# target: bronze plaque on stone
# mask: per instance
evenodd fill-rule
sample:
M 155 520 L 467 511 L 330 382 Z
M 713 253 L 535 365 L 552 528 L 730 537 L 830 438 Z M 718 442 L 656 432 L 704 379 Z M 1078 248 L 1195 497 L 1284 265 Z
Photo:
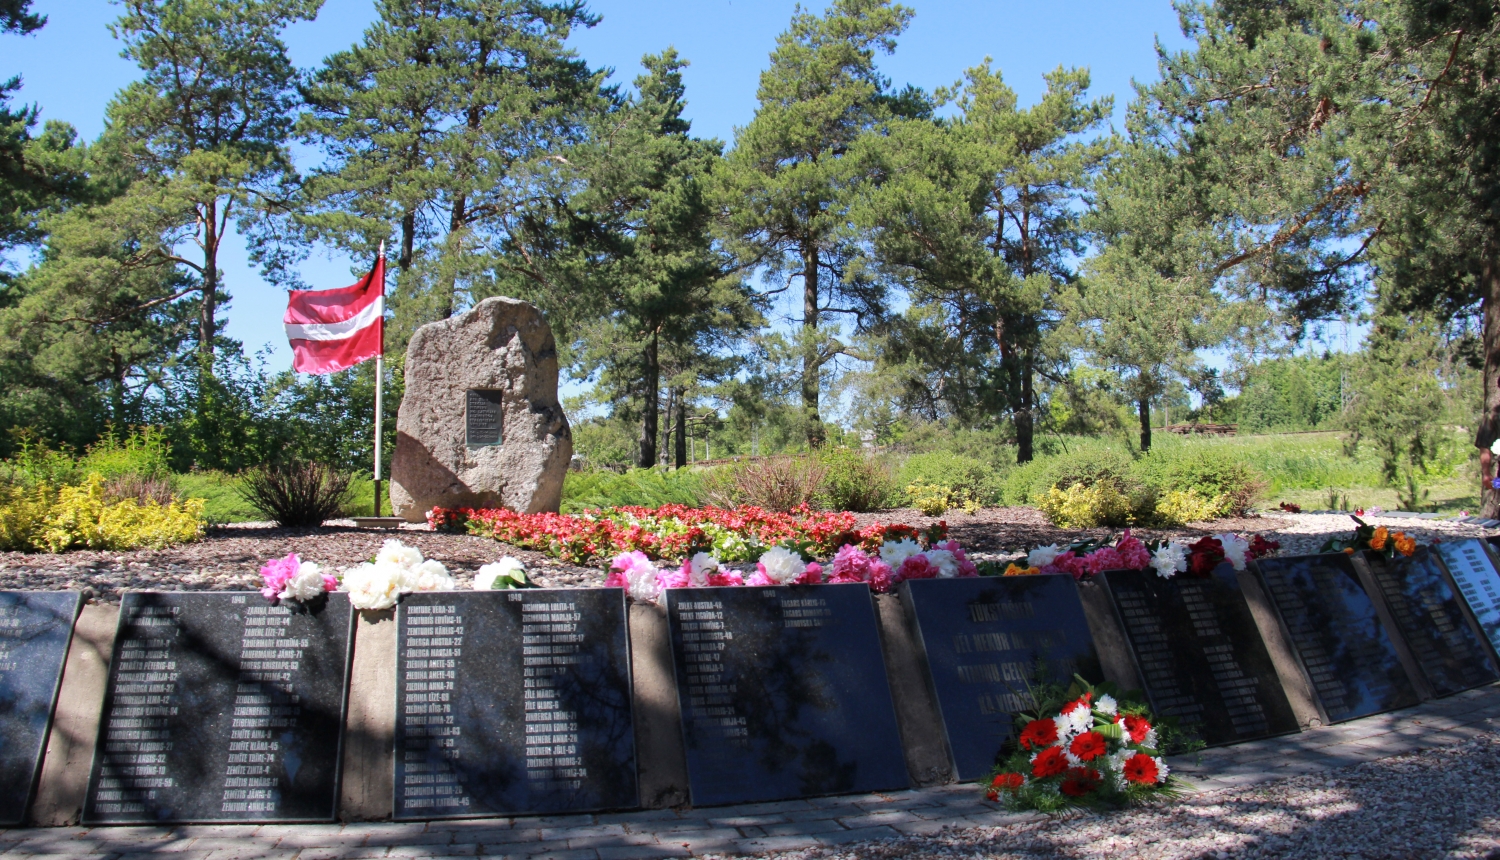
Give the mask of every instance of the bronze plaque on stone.
M 482 447 L 502 445 L 503 428 L 502 413 L 502 392 L 498 390 L 468 389 L 466 401 L 466 444 L 470 447 Z

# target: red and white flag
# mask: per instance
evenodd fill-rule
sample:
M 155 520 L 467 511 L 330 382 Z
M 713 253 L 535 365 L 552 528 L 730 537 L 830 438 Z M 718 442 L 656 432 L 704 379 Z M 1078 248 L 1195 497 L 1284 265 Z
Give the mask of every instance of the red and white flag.
M 383 354 L 384 274 L 385 261 L 382 254 L 370 273 L 359 283 L 345 288 L 314 291 L 292 291 L 284 318 L 285 327 L 294 355 L 294 369 L 299 373 L 326 374 L 343 370 Z

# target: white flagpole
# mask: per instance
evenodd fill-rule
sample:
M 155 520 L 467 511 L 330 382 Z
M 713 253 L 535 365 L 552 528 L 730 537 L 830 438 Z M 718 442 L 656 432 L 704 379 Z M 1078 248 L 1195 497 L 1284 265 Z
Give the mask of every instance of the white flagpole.
M 383 321 L 381 351 L 377 354 L 375 370 L 376 378 L 375 401 L 373 477 L 374 486 L 374 516 L 381 517 L 381 490 L 382 476 L 381 469 L 383 398 Z M 381 305 L 383 314 L 384 284 L 384 274 L 382 265 L 381 292 Z M 379 250 L 379 261 L 384 261 L 384 242 L 382 239 Z

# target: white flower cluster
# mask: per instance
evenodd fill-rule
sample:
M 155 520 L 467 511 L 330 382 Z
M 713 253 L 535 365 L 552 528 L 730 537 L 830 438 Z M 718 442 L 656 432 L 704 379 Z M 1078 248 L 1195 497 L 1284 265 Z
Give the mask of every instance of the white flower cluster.
M 343 572 L 342 587 L 349 592 L 353 607 L 360 609 L 385 609 L 394 606 L 403 593 L 453 590 L 455 582 L 442 564 L 434 560 L 425 560 L 419 549 L 406 545 L 395 539 L 387 539 L 372 562 L 366 562 Z
M 1034 549 L 1028 554 L 1028 566 L 1036 568 L 1042 568 L 1052 563 L 1064 550 L 1056 544 Z
M 1234 533 L 1226 533 L 1213 536 L 1219 540 L 1223 548 L 1226 558 L 1233 566 L 1236 571 L 1243 571 L 1246 567 L 1246 554 L 1249 548 L 1249 542 Z
M 946 550 L 927 550 L 925 554 L 930 564 L 937 568 L 939 578 L 955 578 L 958 573 L 958 562 L 953 552 Z
M 525 568 L 523 563 L 511 556 L 505 556 L 497 562 L 481 566 L 476 574 L 473 585 L 475 590 L 490 590 L 510 587 L 527 581 Z
M 706 552 L 699 552 L 692 557 L 689 562 L 689 583 L 691 587 L 706 587 L 708 583 L 708 576 L 719 571 L 721 565 L 718 559 Z
M 1175 541 L 1171 541 L 1163 545 L 1153 552 L 1151 560 L 1151 566 L 1161 578 L 1170 578 L 1178 573 L 1185 573 L 1188 568 L 1187 564 L 1188 548 L 1184 545 Z
M 293 600 L 304 602 L 314 600 L 324 593 L 326 589 L 325 581 L 320 566 L 312 562 L 301 562 L 296 575 L 286 581 L 281 592 L 276 596 L 281 600 Z
M 760 557 L 759 562 L 763 567 L 766 577 L 779 585 L 791 584 L 806 571 L 807 567 L 800 554 L 781 546 L 775 546 Z
M 896 541 L 887 541 L 881 545 L 879 552 L 881 560 L 894 571 L 899 570 L 903 562 L 908 558 L 923 553 L 922 547 L 916 542 L 909 539 L 903 539 Z

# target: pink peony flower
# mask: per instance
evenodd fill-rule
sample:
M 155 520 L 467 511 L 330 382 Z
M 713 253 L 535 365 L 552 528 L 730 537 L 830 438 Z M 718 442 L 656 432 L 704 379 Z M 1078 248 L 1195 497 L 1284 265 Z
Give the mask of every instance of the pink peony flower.
M 264 585 L 260 592 L 266 599 L 275 601 L 285 589 L 286 583 L 298 574 L 301 562 L 296 553 L 290 553 L 286 557 L 267 561 L 260 570 Z M 329 578 L 325 575 L 324 580 L 326 585 Z M 335 579 L 334 588 L 338 587 Z
M 868 567 L 869 583 L 872 590 L 878 593 L 889 593 L 897 581 L 894 573 L 888 564 L 878 559 L 871 561 Z
M 1076 556 L 1074 552 L 1070 550 L 1056 556 L 1051 563 L 1041 569 L 1042 574 L 1067 574 L 1072 576 L 1076 579 L 1080 579 L 1088 573 L 1084 560 Z
M 978 576 L 977 565 L 967 559 L 966 554 L 955 539 L 938 545 L 938 548 L 951 552 L 957 563 L 959 577 L 973 577 Z
M 756 573 L 755 571 L 745 583 L 749 586 L 773 586 L 777 584 L 766 575 L 763 565 L 758 564 Z
M 853 545 L 846 544 L 839 549 L 832 563 L 832 574 L 829 583 L 851 583 L 869 581 L 871 558 Z
M 810 562 L 807 566 L 803 574 L 794 581 L 796 584 L 813 585 L 822 583 L 823 570 L 821 565 L 815 562 Z
M 1083 559 L 1084 568 L 1091 575 L 1099 573 L 1103 571 L 1123 569 L 1125 565 L 1119 553 L 1113 547 L 1102 547 L 1092 552 Z
M 900 580 L 936 578 L 939 573 L 938 568 L 932 564 L 925 555 L 919 553 L 908 557 L 903 561 L 899 570 Z
M 743 575 L 737 571 L 723 571 L 708 575 L 708 585 L 717 587 L 724 586 L 742 586 L 746 584 Z
M 691 586 L 690 562 L 684 562 L 682 568 L 676 570 L 666 569 L 660 570 L 657 575 L 657 581 L 659 588 L 683 588 Z
M 1151 565 L 1151 553 L 1140 540 L 1132 536 L 1128 528 L 1114 547 L 1119 556 L 1124 569 L 1143 570 Z
M 628 588 L 629 584 L 628 579 L 624 573 L 620 571 L 611 570 L 608 574 L 605 581 L 605 587 L 613 588 L 617 587 L 622 588 Z

